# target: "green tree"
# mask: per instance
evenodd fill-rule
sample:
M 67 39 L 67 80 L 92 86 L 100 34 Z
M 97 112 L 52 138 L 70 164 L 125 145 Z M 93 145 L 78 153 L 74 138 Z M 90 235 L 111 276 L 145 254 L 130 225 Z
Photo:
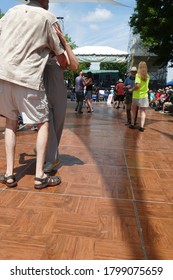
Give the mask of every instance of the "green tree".
M 89 69 L 90 67 L 90 63 L 81 62 L 83 63 L 79 63 L 79 66 L 77 71 L 66 70 L 64 73 L 64 78 L 66 81 L 67 79 L 70 84 L 74 84 L 74 80 L 77 74 L 81 71 L 85 69 Z M 66 40 L 72 49 L 78 48 L 77 47 L 77 46 L 68 35 L 69 34 L 65 34 L 65 36 Z
M 71 84 L 75 83 L 74 82 L 74 78 L 76 74 L 76 71 L 66 70 L 64 72 L 64 79 L 66 80 Z M 63 35 L 65 36 L 66 40 L 72 49 L 78 48 L 77 47 L 77 46 L 68 35 L 68 34 Z
M 80 71 L 85 70 L 90 68 L 90 63 L 86 62 L 87 63 L 83 62 L 78 64 L 80 65 L 79 66 L 77 71 L 65 70 L 64 73 L 64 79 L 68 81 L 70 84 L 74 84 L 75 77 L 77 76 Z
M 0 8 L 0 17 L 1 19 L 4 15 L 1 10 Z
M 100 65 L 100 70 L 118 70 L 119 72 L 119 77 L 124 78 L 126 73 L 127 73 L 127 62 L 123 62 L 121 63 L 117 62 L 113 63 L 101 62 Z
M 68 34 L 65 34 L 64 36 L 69 45 L 70 45 L 71 49 L 74 49 L 78 47 L 75 43 L 75 42 L 72 41 L 71 37 L 68 36 Z
M 172 18 L 173 12 L 173 1 L 171 0 L 138 0 L 136 3 L 136 7 L 130 19 L 129 23 L 132 28 L 133 34 L 139 34 L 142 40 L 144 45 L 148 48 L 148 50 L 158 56 L 157 63 L 163 66 L 170 62 L 173 68 L 173 22 Z

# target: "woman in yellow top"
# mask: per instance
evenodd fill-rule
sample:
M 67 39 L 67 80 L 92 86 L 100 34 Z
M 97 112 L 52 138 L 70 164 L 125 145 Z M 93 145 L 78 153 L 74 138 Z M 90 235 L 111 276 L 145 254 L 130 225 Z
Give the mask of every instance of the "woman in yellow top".
M 140 108 L 140 119 L 141 121 L 139 131 L 144 131 L 144 127 L 146 115 L 146 109 L 149 105 L 148 95 L 149 85 L 150 78 L 147 72 L 147 66 L 146 62 L 142 61 L 141 61 L 138 66 L 138 70 L 135 79 L 135 84 L 134 88 L 131 89 L 133 93 L 132 98 L 132 121 L 130 126 L 128 127 L 134 129 L 135 127 L 134 125 L 136 112 L 138 107 Z

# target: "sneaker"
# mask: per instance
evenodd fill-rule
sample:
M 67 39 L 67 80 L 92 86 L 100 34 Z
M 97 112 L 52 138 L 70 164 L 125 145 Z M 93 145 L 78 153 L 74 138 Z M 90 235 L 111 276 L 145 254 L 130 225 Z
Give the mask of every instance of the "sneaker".
M 57 161 L 53 163 L 49 162 L 46 162 L 44 166 L 44 172 L 47 173 L 51 173 L 54 169 L 56 167 L 60 164 L 60 160 L 58 159 Z
M 37 125 L 33 125 L 31 128 L 32 131 L 37 131 L 38 129 Z
M 19 131 L 23 129 L 27 124 L 19 124 L 18 129 L 17 127 L 17 131 Z
M 131 124 L 130 123 L 129 128 L 134 129 L 135 129 L 135 126 Z
M 130 122 L 126 122 L 125 125 L 128 126 L 132 123 Z
M 164 114 L 164 111 L 159 111 L 159 113 Z
M 142 132 L 144 132 L 145 129 L 143 127 L 139 127 L 139 131 Z

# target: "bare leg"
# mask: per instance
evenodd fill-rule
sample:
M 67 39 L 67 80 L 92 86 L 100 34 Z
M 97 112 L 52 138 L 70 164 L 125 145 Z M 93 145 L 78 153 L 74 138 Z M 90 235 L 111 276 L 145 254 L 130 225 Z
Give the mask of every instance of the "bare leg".
M 6 121 L 5 138 L 5 143 L 6 155 L 7 167 L 6 172 L 6 176 L 9 176 L 13 174 L 14 164 L 15 151 L 16 141 L 16 133 L 18 121 L 16 120 L 12 120 L 7 118 Z M 10 182 L 13 180 L 11 179 L 7 180 Z
M 87 99 L 87 104 L 89 108 L 90 113 L 92 111 L 92 107 L 90 99 Z
M 117 108 L 120 107 L 120 101 L 118 99 Z
M 113 107 L 114 109 L 117 104 L 117 101 L 114 101 Z
M 135 119 L 137 108 L 137 106 L 136 105 L 132 105 L 131 108 L 131 124 L 134 125 L 135 123 Z
M 44 172 L 44 164 L 46 151 L 48 139 L 48 135 L 49 123 L 47 122 L 38 125 L 39 129 L 37 137 L 36 146 L 37 152 L 36 171 L 35 179 L 35 183 L 34 187 L 37 189 L 42 189 L 49 186 L 53 186 L 58 185 L 61 183 L 61 179 L 60 176 L 47 176 Z
M 165 103 L 164 103 L 162 108 L 162 112 L 166 111 L 165 110 Z
M 146 113 L 145 108 L 140 108 L 140 112 L 141 122 L 141 127 L 143 128 L 145 123 Z
M 46 150 L 48 138 L 48 130 L 49 124 L 50 123 L 46 122 L 42 124 L 39 124 L 38 127 L 38 133 L 36 143 L 37 154 L 36 167 L 36 176 L 34 177 L 43 178 L 47 176 L 44 173 L 44 165 Z M 37 180 L 36 182 L 38 183 Z

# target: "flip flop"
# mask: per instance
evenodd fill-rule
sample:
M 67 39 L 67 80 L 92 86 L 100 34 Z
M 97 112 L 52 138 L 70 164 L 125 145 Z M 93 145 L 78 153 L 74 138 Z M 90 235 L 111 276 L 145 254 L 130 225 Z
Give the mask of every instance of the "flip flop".
M 17 186 L 17 182 L 15 176 L 16 175 L 5 176 L 5 173 L 1 175 L 0 178 L 0 182 L 6 185 L 7 187 L 12 188 Z M 9 179 L 10 181 L 10 179 L 14 180 L 12 182 L 8 182 Z
M 59 176 L 48 176 L 44 178 L 40 178 L 36 177 L 34 178 L 35 180 L 40 182 L 40 184 L 35 184 L 34 187 L 36 189 L 43 189 L 49 186 L 55 186 L 60 184 L 61 182 L 61 177 Z

